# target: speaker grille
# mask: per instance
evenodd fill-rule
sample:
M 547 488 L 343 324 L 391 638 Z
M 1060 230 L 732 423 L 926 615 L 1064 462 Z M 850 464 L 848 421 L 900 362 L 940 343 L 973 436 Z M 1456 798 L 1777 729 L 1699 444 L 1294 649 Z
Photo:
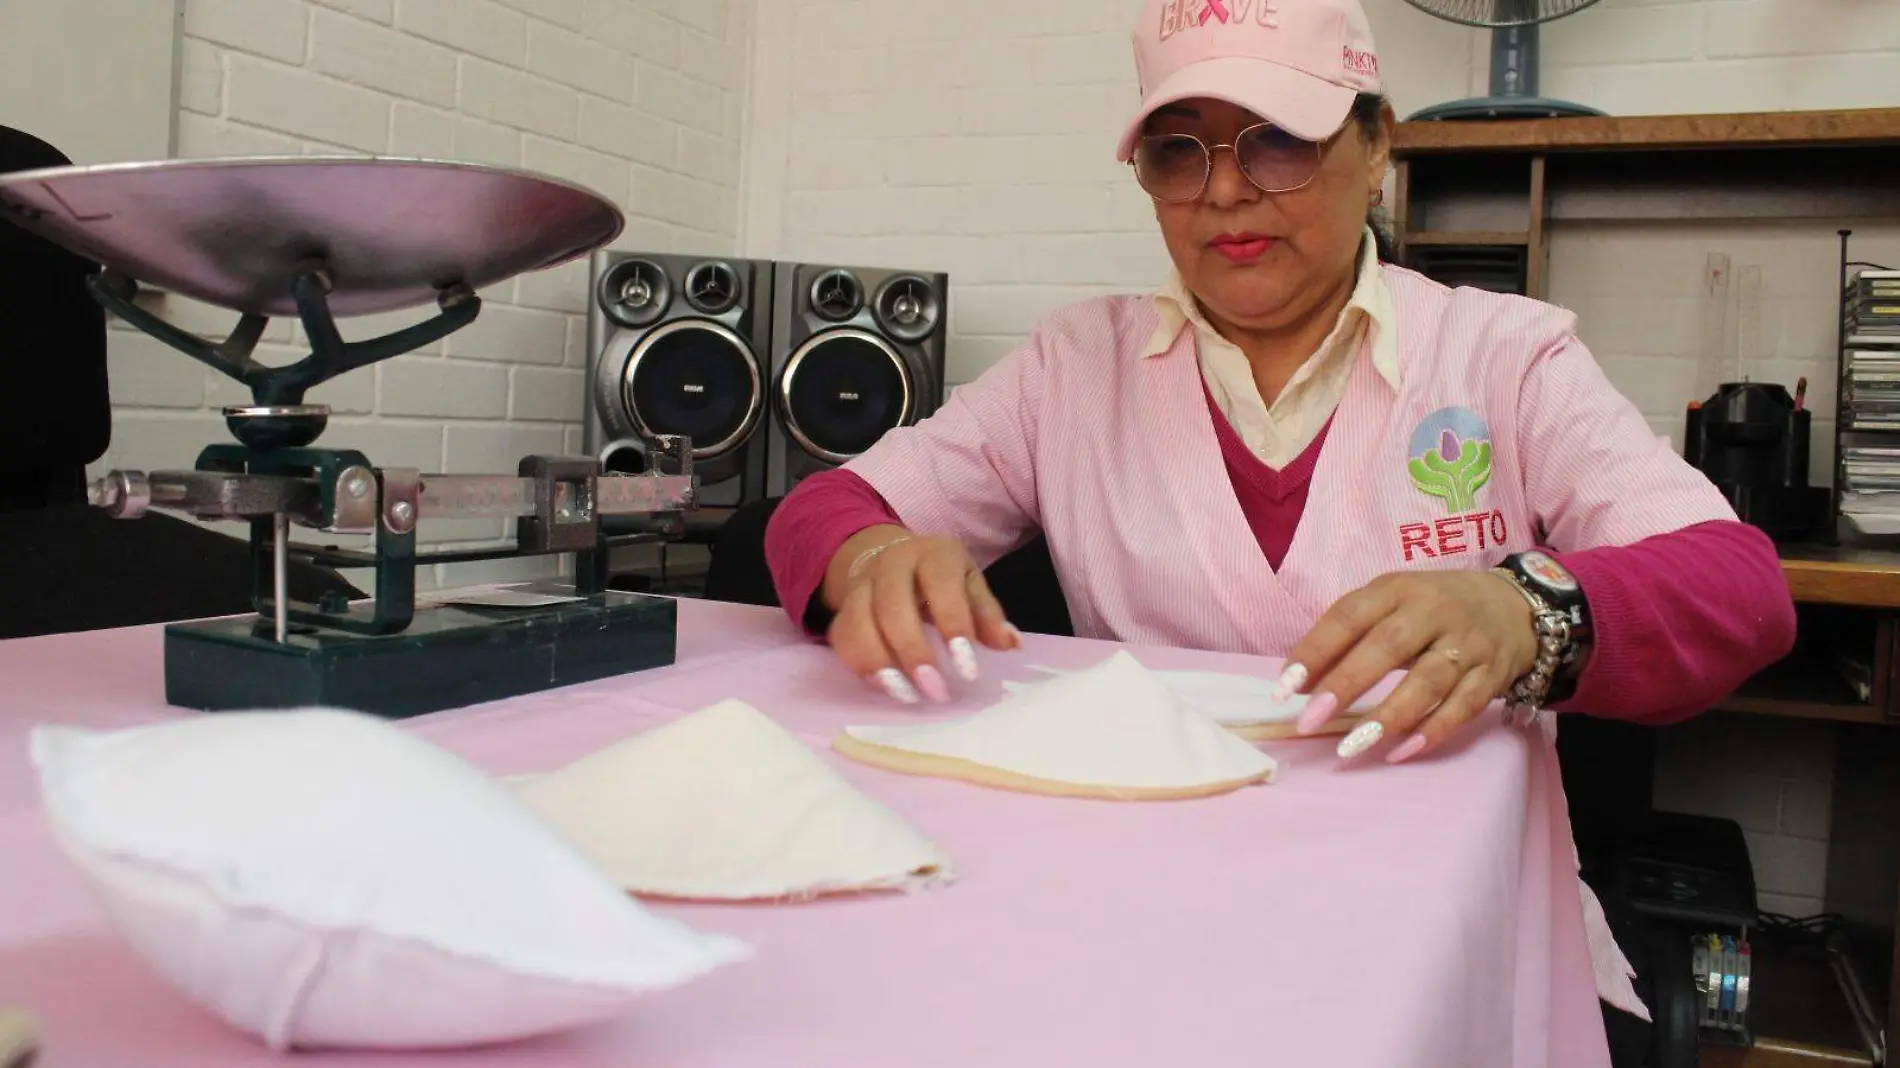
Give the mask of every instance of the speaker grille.
M 715 459 L 742 445 L 757 427 L 764 405 L 763 377 L 755 353 L 735 334 L 718 324 L 699 320 L 676 320 L 658 328 L 640 342 L 628 358 L 622 381 L 624 403 L 631 421 L 648 435 L 684 435 L 691 439 L 695 460 Z
M 917 389 L 904 359 L 882 338 L 866 331 L 847 329 L 818 334 L 796 350 L 787 362 L 778 387 L 787 431 L 808 453 L 833 463 L 842 463 L 865 451 L 887 432 L 910 421 Z

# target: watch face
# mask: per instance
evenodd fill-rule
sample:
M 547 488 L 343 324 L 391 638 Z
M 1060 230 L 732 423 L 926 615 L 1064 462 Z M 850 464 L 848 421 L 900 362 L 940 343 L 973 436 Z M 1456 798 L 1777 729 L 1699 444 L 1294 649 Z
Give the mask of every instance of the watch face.
M 1527 551 L 1519 557 L 1520 565 L 1526 574 L 1537 582 L 1553 590 L 1567 593 L 1579 591 L 1579 585 L 1567 570 L 1545 554 L 1535 551 Z

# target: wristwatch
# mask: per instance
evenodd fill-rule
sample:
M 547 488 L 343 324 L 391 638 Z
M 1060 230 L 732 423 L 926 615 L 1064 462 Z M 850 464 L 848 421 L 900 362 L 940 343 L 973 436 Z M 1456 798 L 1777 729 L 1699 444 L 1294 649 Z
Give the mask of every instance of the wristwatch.
M 1507 556 L 1493 571 L 1510 582 L 1531 607 L 1539 645 L 1532 671 L 1514 682 L 1506 696 L 1513 703 L 1534 712 L 1574 694 L 1583 651 L 1589 646 L 1593 633 L 1587 600 L 1579 583 L 1570 572 L 1544 552 L 1531 550 Z

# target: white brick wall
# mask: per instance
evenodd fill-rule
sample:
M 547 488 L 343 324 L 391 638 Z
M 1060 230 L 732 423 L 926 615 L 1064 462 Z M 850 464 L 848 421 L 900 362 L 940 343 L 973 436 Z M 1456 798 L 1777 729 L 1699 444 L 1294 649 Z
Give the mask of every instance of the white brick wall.
M 1166 268 L 1148 204 L 1113 157 L 1113 141 L 1136 98 L 1128 34 L 1140 0 L 1052 0 L 1032 6 L 1000 0 L 971 0 L 955 5 L 890 5 L 865 0 L 796 0 L 760 8 L 752 86 L 754 119 L 748 146 L 746 251 L 750 254 L 943 269 L 952 274 L 950 380 L 967 381 L 1002 355 L 1048 308 L 1079 297 L 1152 285 Z M 1400 0 L 1367 0 L 1386 49 L 1382 61 L 1402 105 L 1462 94 L 1472 39 L 1470 31 L 1427 17 Z
M 1148 204 L 1112 157 L 1112 141 L 1136 95 L 1127 35 L 1140 0 L 969 0 L 953 5 L 892 5 L 871 0 L 790 0 L 761 7 L 754 58 L 744 247 L 751 254 L 948 269 L 953 278 L 950 381 L 967 381 L 1004 355 L 1046 310 L 1088 294 L 1148 287 L 1166 267 Z M 1558 230 L 1553 241 L 1553 298 L 1577 308 L 1611 378 L 1679 441 L 1682 408 L 1699 387 L 1709 254 L 1727 253 L 1735 276 L 1755 268 L 1748 295 L 1731 285 L 1724 336 L 1755 378 L 1810 379 L 1810 404 L 1832 411 L 1823 359 L 1830 350 L 1833 224 L 1780 227 L 1654 226 Z M 1545 91 L 1623 114 L 1900 105 L 1900 14 L 1891 0 L 1609 0 L 1544 28 Z M 1694 725 L 1701 737 L 1735 730 L 1737 741 L 1710 749 L 1672 741 L 1658 767 L 1663 804 L 1737 817 L 1750 832 L 1766 906 L 1799 913 L 1818 909 L 1831 760 L 1820 757 L 1832 735 L 1824 725 L 1782 725 L 1775 737 L 1724 718 Z M 1402 0 L 1365 0 L 1399 113 L 1487 89 L 1489 52 L 1486 34 L 1429 18 Z M 1900 227 L 1862 228 L 1864 258 L 1900 258 Z M 1817 422 L 1814 467 L 1825 475 L 1832 426 Z
M 616 246 L 730 252 L 738 248 L 740 143 L 747 94 L 753 0 L 186 0 L 180 95 L 179 156 L 328 152 L 449 158 L 534 169 L 594 187 L 629 213 L 629 227 Z M 512 472 L 521 453 L 579 448 L 587 270 L 578 263 L 512 280 L 485 293 L 479 320 L 441 345 L 348 375 L 311 395 L 336 410 L 324 444 L 362 447 L 377 462 L 451 472 Z M 216 407 L 249 400 L 243 389 L 136 333 L 115 329 L 109 355 L 116 423 L 112 447 L 94 469 L 188 467 L 202 445 L 227 439 Z M 208 336 L 222 336 L 236 318 L 168 296 L 160 313 Z M 425 525 L 423 537 L 444 544 L 496 538 L 501 523 Z M 373 336 L 428 317 L 430 308 L 342 323 L 346 338 Z M 274 322 L 262 358 L 287 363 L 303 355 L 293 323 Z M 456 568 L 446 578 L 462 582 L 474 569 Z
M 1608 0 L 1543 28 L 1546 93 L 1582 101 L 1617 114 L 1642 114 L 1890 106 L 1900 102 L 1900 11 L 1884 0 Z M 1474 50 L 1471 89 L 1485 89 L 1487 49 Z

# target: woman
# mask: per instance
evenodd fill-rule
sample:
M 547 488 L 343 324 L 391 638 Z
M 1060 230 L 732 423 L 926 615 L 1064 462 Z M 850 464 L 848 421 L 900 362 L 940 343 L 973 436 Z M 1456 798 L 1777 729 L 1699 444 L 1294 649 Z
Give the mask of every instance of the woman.
M 1175 271 L 1157 294 L 1086 301 L 1051 313 L 1022 345 L 919 425 L 893 432 L 843 469 L 807 480 L 776 511 L 766 545 L 782 605 L 827 638 L 845 665 L 903 702 L 948 700 L 950 687 L 924 628 L 939 631 L 957 675 L 975 677 L 974 643 L 1009 650 L 1019 642 L 980 571 L 1041 530 L 1080 635 L 1129 641 L 1286 657 L 1282 688 L 1312 694 L 1298 729 L 1313 733 L 1395 670 L 1404 678 L 1338 746 L 1351 759 L 1385 740 L 1393 763 L 1431 751 L 1495 700 L 1660 723 L 1698 712 L 1792 648 L 1793 608 L 1771 541 L 1737 518 L 1707 479 L 1685 464 L 1601 374 L 1566 311 L 1518 297 L 1444 287 L 1385 262 L 1375 225 L 1394 121 L 1381 89 L 1374 43 L 1357 0 L 1149 0 L 1134 40 L 1143 98 L 1118 150 L 1150 197 Z

